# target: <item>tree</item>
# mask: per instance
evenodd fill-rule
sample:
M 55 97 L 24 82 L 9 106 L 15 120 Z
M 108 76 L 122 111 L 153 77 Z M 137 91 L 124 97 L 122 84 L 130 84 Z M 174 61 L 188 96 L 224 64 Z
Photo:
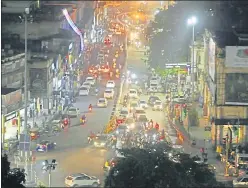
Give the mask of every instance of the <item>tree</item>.
M 173 162 L 172 158 L 169 158 L 169 152 L 170 154 L 174 151 L 165 143 L 160 143 L 162 144 L 155 145 L 145 149 L 134 148 L 130 149 L 123 149 L 122 151 L 124 154 L 125 158 L 123 158 L 110 170 L 109 174 L 105 180 L 105 188 L 119 187 L 122 188 L 136 187 L 153 188 L 186 187 L 224 187 L 223 184 L 217 182 L 213 173 L 209 170 L 207 165 L 203 164 L 199 164 L 195 163 L 193 159 L 187 154 L 182 154 L 177 153 L 173 158 L 177 158 L 177 162 Z
M 5 155 L 1 157 L 2 161 L 2 187 L 5 188 L 15 187 L 16 188 L 22 188 L 26 187 L 21 183 L 24 182 L 25 184 L 25 176 L 24 172 L 20 171 L 16 171 L 13 175 L 12 172 L 10 175 L 10 161 L 9 163 L 7 155 Z

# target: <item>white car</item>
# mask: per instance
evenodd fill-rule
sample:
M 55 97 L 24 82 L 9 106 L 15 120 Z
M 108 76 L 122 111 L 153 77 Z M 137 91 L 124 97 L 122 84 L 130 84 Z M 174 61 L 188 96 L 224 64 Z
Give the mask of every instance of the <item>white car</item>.
M 67 109 L 67 115 L 70 117 L 76 117 L 80 115 L 80 113 L 79 109 L 74 107 L 71 107 Z
M 127 118 L 129 116 L 129 112 L 127 108 L 122 108 L 120 111 L 119 116 L 125 118 Z
M 130 131 L 128 126 L 126 124 L 123 124 L 119 125 L 116 129 L 116 134 L 124 134 Z
M 248 187 L 248 175 L 244 175 L 244 176 L 239 177 L 233 180 L 233 186 L 236 187 Z
M 107 99 L 103 98 L 100 98 L 99 100 L 98 98 L 97 107 L 105 107 L 106 108 L 108 104 Z
M 152 77 L 150 80 L 150 84 L 159 84 L 160 81 L 158 77 Z
M 138 98 L 138 91 L 135 89 L 130 89 L 129 92 L 129 97 L 132 98 Z
M 89 82 L 85 82 L 80 86 L 83 87 L 87 87 L 89 90 L 91 87 L 91 83 Z
M 115 82 L 111 80 L 109 80 L 106 85 L 106 88 L 115 88 Z
M 158 100 L 156 100 L 153 106 L 152 110 L 157 110 L 162 111 L 163 110 L 163 106 L 162 101 Z
M 80 86 L 79 92 L 79 96 L 88 96 L 89 94 L 89 88 L 87 87 L 82 86 L 81 88 Z
M 140 100 L 139 104 L 140 106 L 140 108 L 147 109 L 148 107 L 148 105 L 146 101 L 144 100 Z
M 86 174 L 82 173 L 77 173 L 79 174 L 72 174 L 66 177 L 65 180 L 65 185 L 68 187 L 96 187 L 100 186 L 100 180 L 97 178 L 93 176 L 90 176 Z
M 94 79 L 96 78 L 91 77 L 87 77 L 85 81 L 90 83 L 92 87 L 94 85 L 95 85 L 96 80 Z
M 114 95 L 114 90 L 112 89 L 106 89 L 104 92 L 104 98 L 109 99 L 113 99 Z
M 136 102 L 132 102 L 130 105 L 130 111 L 132 111 L 139 107 L 139 104 Z

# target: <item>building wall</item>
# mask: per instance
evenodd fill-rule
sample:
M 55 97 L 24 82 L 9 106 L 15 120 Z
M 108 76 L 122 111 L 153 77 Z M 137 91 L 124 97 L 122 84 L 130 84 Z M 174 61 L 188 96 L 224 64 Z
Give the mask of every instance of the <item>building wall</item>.
M 1 85 L 2 87 L 13 88 L 21 88 L 23 85 L 24 71 L 25 55 L 26 54 L 22 53 L 11 57 L 5 58 L 2 59 L 1 64 L 1 72 L 2 76 L 1 81 Z

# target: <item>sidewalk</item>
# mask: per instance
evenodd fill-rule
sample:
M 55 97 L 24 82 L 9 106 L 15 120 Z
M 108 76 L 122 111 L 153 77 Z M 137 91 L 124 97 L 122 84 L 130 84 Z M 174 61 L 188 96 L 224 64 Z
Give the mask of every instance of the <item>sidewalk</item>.
M 169 111 L 167 110 L 168 111 L 164 114 L 168 117 L 168 122 L 179 132 L 183 135 L 183 140 L 184 138 L 183 144 L 182 144 L 185 150 L 185 152 L 193 156 L 197 155 L 202 158 L 201 148 L 204 148 L 206 153 L 207 153 L 208 159 L 208 164 L 215 166 L 216 170 L 216 177 L 218 181 L 222 181 L 226 182 L 228 181 L 232 181 L 233 177 L 226 177 L 224 176 L 225 168 L 225 164 L 223 163 L 219 160 L 217 160 L 217 155 L 215 151 L 211 141 L 211 137 L 208 134 L 204 129 L 204 127 L 190 127 L 189 133 L 188 134 L 187 128 L 181 124 L 177 121 L 173 122 L 173 117 L 169 115 Z M 196 143 L 195 147 L 191 145 L 191 140 L 192 140 L 195 139 Z

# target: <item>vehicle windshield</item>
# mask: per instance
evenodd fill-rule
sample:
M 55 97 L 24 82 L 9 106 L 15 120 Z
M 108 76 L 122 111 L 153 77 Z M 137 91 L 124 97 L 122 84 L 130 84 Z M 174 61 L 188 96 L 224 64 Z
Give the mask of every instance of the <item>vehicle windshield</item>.
M 86 86 L 91 84 L 88 82 L 86 82 L 82 85 L 86 85 Z
M 145 114 L 145 111 L 143 110 L 136 110 L 136 113 L 141 114 Z
M 157 80 L 157 78 L 153 77 L 155 78 L 150 79 L 153 80 Z
M 112 93 L 112 91 L 110 90 L 105 90 L 105 93 Z
M 89 81 L 93 81 L 95 79 L 91 78 L 88 78 L 85 80 Z
M 146 101 L 140 101 L 140 104 L 146 104 Z
M 134 90 L 130 90 L 130 93 L 134 94 L 138 93 Z
M 83 88 L 80 88 L 80 90 L 84 90 L 87 91 L 89 89 L 85 87 L 81 87 Z
M 114 82 L 108 82 L 108 84 L 114 84 Z
M 155 104 L 157 105 L 161 105 L 163 103 L 160 101 L 156 101 Z
M 119 113 L 121 114 L 128 115 L 128 111 L 124 110 Z
M 133 103 L 132 102 L 131 107 L 137 107 L 137 103 Z
M 76 108 L 70 108 L 69 111 L 76 112 Z
M 141 115 L 139 118 L 139 119 L 146 120 L 147 120 L 147 117 L 145 115 Z
M 99 103 L 105 103 L 105 100 L 103 99 L 99 99 Z
M 157 87 L 157 84 L 151 84 L 152 87 Z

